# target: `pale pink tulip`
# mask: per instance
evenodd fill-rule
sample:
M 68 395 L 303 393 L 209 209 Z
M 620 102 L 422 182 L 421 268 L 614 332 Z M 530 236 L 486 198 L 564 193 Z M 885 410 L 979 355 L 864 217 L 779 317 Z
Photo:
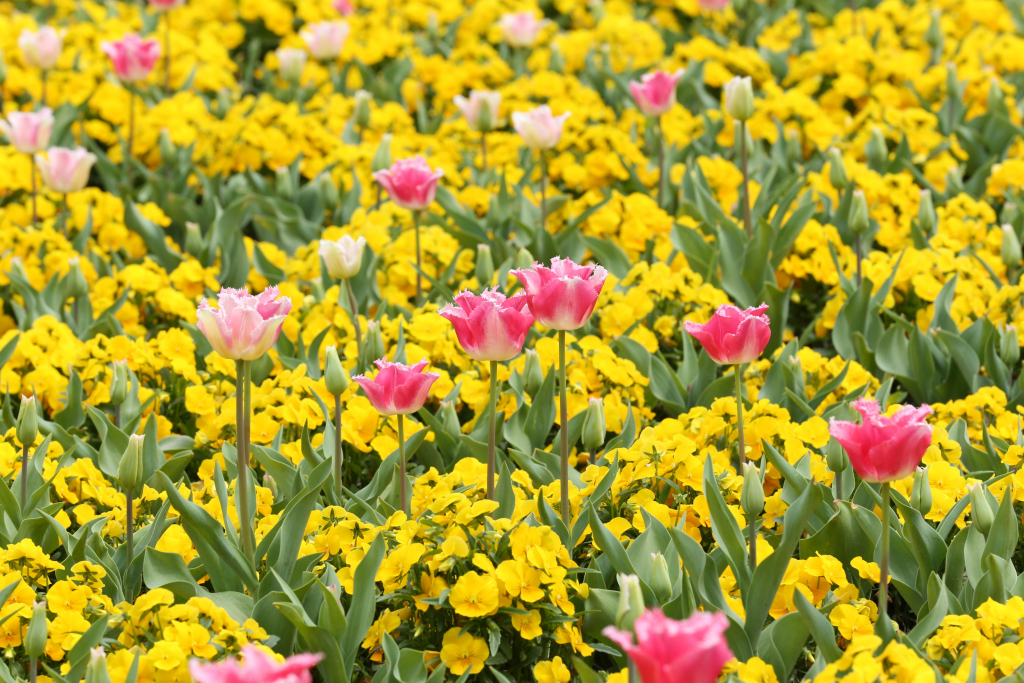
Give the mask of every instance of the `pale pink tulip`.
M 581 266 L 568 259 L 553 257 L 550 269 L 535 262 L 531 269 L 518 269 L 510 272 L 521 281 L 526 294 L 528 307 L 538 323 L 554 330 L 574 330 L 582 327 L 591 316 L 608 273 L 602 266 L 589 265 Z
M 542 28 L 547 24 L 547 20 L 538 20 L 530 10 L 516 13 L 506 13 L 501 16 L 499 23 L 505 41 L 512 47 L 523 48 L 532 46 Z
M 217 663 L 204 663 L 198 658 L 189 661 L 189 672 L 196 683 L 312 683 L 312 677 L 309 669 L 322 660 L 323 654 L 300 653 L 292 656 L 279 663 L 274 658 L 252 645 L 245 645 L 242 650 L 244 662 L 240 663 L 236 658 L 229 658 Z
M 185 0 L 147 0 L 150 8 L 159 13 L 162 13 L 170 11 L 185 4 Z
M 465 291 L 455 295 L 455 303 L 447 305 L 438 312 L 453 324 L 461 346 L 472 359 L 479 361 L 503 361 L 512 359 L 520 353 L 527 334 L 533 323 L 533 317 L 527 305 L 527 296 L 521 291 L 508 299 L 499 291 L 485 290 L 478 296 Z
M 72 149 L 57 147 L 50 147 L 45 157 L 37 152 L 35 159 L 44 183 L 53 191 L 66 194 L 82 190 L 87 183 L 91 169 L 97 159 L 95 155 L 80 147 Z
M 49 144 L 50 137 L 54 123 L 54 119 L 50 108 L 44 107 L 36 112 L 11 112 L 5 121 L 0 121 L 0 129 L 14 147 L 22 153 L 33 154 L 45 150 Z
M 863 398 L 854 402 L 852 406 L 862 414 L 862 424 L 830 419 L 830 434 L 843 446 L 856 473 L 865 481 L 879 483 L 896 481 L 912 475 L 931 442 L 931 426 L 924 421 L 924 417 L 933 411 L 927 404 L 920 407 L 904 406 L 891 418 L 880 415 L 879 405 L 875 401 Z
M 343 16 L 349 16 L 353 14 L 355 8 L 350 0 L 334 0 L 331 6 Z
M 489 132 L 497 126 L 499 119 L 499 110 L 502 97 L 499 92 L 486 90 L 472 90 L 468 99 L 460 95 L 455 96 L 454 103 L 459 109 L 465 118 L 470 128 L 475 131 Z
M 642 77 L 640 82 L 630 81 L 630 90 L 640 111 L 648 116 L 655 117 L 663 115 L 672 109 L 676 102 L 676 86 L 684 74 L 684 70 L 680 69 L 673 73 L 669 73 L 661 70 L 646 74 Z
M 729 0 L 698 0 L 701 9 L 707 11 L 719 12 L 724 10 L 729 4 Z
M 105 41 L 101 43 L 101 50 L 111 59 L 116 74 L 121 81 L 133 83 L 145 80 L 153 68 L 161 53 L 160 43 L 154 39 L 142 39 L 137 34 L 128 33 L 119 41 Z
M 567 112 L 555 117 L 548 105 L 543 105 L 528 112 L 513 112 L 511 116 L 513 125 L 516 131 L 522 138 L 528 147 L 535 150 L 541 150 L 550 149 L 556 146 L 561 138 L 565 121 L 572 113 Z
M 342 21 L 325 21 L 307 24 L 300 32 L 300 36 L 305 41 L 311 55 L 319 61 L 333 61 L 339 56 L 350 33 L 349 23 Z
M 423 157 L 416 156 L 411 158 L 397 160 L 387 169 L 375 172 L 372 176 L 388 193 L 392 201 L 401 208 L 413 211 L 422 211 L 427 209 L 435 199 L 438 181 L 444 174 L 442 169 L 432 169 Z
M 352 378 L 362 388 L 373 407 L 382 415 L 405 415 L 417 412 L 425 402 L 432 384 L 441 376 L 437 373 L 423 371 L 429 363 L 426 359 L 412 366 L 399 363 L 392 363 L 383 358 L 375 361 L 379 371 L 373 379 L 363 375 L 358 375 Z
M 743 310 L 729 304 L 722 304 L 717 310 L 709 322 L 704 324 L 688 321 L 685 324 L 686 331 L 700 342 L 713 361 L 722 365 L 734 365 L 752 362 L 758 358 L 771 338 L 770 319 L 764 314 L 768 308 L 767 304 Z
M 33 32 L 28 29 L 23 29 L 18 39 L 18 44 L 21 50 L 23 59 L 27 66 L 47 71 L 55 67 L 63 49 L 63 31 L 59 32 L 51 26 L 42 26 L 38 31 Z
M 276 286 L 272 286 L 258 296 L 252 295 L 241 289 L 222 288 L 218 296 L 218 309 L 211 308 L 206 299 L 202 300 L 197 312 L 197 326 L 204 334 L 219 355 L 228 360 L 257 360 L 277 341 L 283 323 L 291 309 L 291 300 L 287 297 L 280 297 Z
M 642 683 L 715 683 L 725 663 L 733 658 L 724 634 L 729 624 L 725 614 L 695 611 L 688 619 L 680 621 L 666 617 L 659 608 L 646 610 L 634 623 L 635 643 L 632 633 L 609 626 L 604 629 L 603 634 L 624 649 L 635 665 Z

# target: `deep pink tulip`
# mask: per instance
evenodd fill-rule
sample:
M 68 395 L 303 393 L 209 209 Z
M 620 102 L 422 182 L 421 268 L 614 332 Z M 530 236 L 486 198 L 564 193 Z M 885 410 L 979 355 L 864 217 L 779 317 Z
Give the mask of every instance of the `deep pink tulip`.
M 37 153 L 35 159 L 44 182 L 51 190 L 65 194 L 79 191 L 83 189 L 87 183 L 92 166 L 96 162 L 97 157 L 83 148 L 70 149 L 59 147 L 52 147 L 47 150 L 46 158 Z
M 734 365 L 748 363 L 757 359 L 769 341 L 771 336 L 770 319 L 764 313 L 769 308 L 767 304 L 744 310 L 730 304 L 723 304 L 718 308 L 710 321 L 704 324 L 688 321 L 685 324 L 686 331 L 700 342 L 714 362 L 723 365 Z
M 64 31 L 59 32 L 51 26 L 42 26 L 38 31 L 33 32 L 28 29 L 23 29 L 18 39 L 18 44 L 21 50 L 23 59 L 27 66 L 46 71 L 55 67 L 62 53 Z
M 334 0 L 331 6 L 343 16 L 351 16 L 354 12 L 354 7 L 350 0 Z
M 634 623 L 636 643 L 631 632 L 621 631 L 611 626 L 605 628 L 603 634 L 623 648 L 636 667 L 642 683 L 715 683 L 725 663 L 734 657 L 724 637 L 729 622 L 722 613 L 696 612 L 686 620 L 678 621 L 664 616 L 660 608 L 646 610 Z
M 729 4 L 729 0 L 698 0 L 701 10 L 718 12 L 724 10 Z
M 160 43 L 154 39 L 142 39 L 137 34 L 128 33 L 119 41 L 105 41 L 101 43 L 101 50 L 111 59 L 116 74 L 121 81 L 132 83 L 145 80 L 148 76 L 161 53 Z
M 425 359 L 412 366 L 399 363 L 392 363 L 383 358 L 375 361 L 379 370 L 373 380 L 362 374 L 351 378 L 360 385 L 373 406 L 381 415 L 406 415 L 417 412 L 425 402 L 432 384 L 441 376 L 437 373 L 422 371 L 429 363 Z
M 676 86 L 684 74 L 684 70 L 680 69 L 673 73 L 660 70 L 646 74 L 642 77 L 640 82 L 630 81 L 630 90 L 640 111 L 648 116 L 657 117 L 670 111 L 676 102 Z
M 250 361 L 260 358 L 276 341 L 280 333 L 281 327 L 292 306 L 290 298 L 279 296 L 277 286 L 271 286 L 258 296 L 252 295 L 243 289 L 222 288 L 218 296 L 218 309 L 211 308 L 205 298 L 201 301 L 197 313 L 197 327 L 202 331 L 217 353 L 225 359 Z
M 397 160 L 387 169 L 375 172 L 372 176 L 387 192 L 393 202 L 401 208 L 413 211 L 422 211 L 427 209 L 435 199 L 438 181 L 444 174 L 442 169 L 432 169 L 421 155 L 410 158 Z
M 932 427 L 923 420 L 933 410 L 926 405 L 920 407 L 904 406 L 891 418 L 880 415 L 879 405 L 873 400 L 862 398 L 852 404 L 862 415 L 862 424 L 830 419 L 830 433 L 844 448 L 856 473 L 866 481 L 874 483 L 892 482 L 912 475 L 931 442 Z
M 591 315 L 607 276 L 607 271 L 601 266 L 589 265 L 581 266 L 568 259 L 553 257 L 550 269 L 536 262 L 531 269 L 519 269 L 511 271 L 521 282 L 526 293 L 528 307 L 538 323 L 554 330 L 575 330 L 583 326 Z
M 185 4 L 185 0 L 147 0 L 150 8 L 159 13 L 167 12 Z
M 567 112 L 555 117 L 548 105 L 543 105 L 528 112 L 513 112 L 511 116 L 513 126 L 529 148 L 536 150 L 551 149 L 557 145 L 562 135 L 564 123 L 571 113 Z
M 15 111 L 8 114 L 7 120 L 0 121 L 0 130 L 18 151 L 28 154 L 34 154 L 46 149 L 49 143 L 54 121 L 51 108 L 44 107 L 36 112 L 25 112 Z
M 238 659 L 232 658 L 216 663 L 204 663 L 198 659 L 192 659 L 189 663 L 189 672 L 196 683 L 311 683 L 312 679 L 309 669 L 317 664 L 323 658 L 322 654 L 303 653 L 294 655 L 279 663 L 253 645 L 245 645 L 243 649 L 244 663 L 239 663 Z
M 499 23 L 504 39 L 510 46 L 523 48 L 532 46 L 542 28 L 546 25 L 547 21 L 536 18 L 532 11 L 525 11 L 516 13 L 506 13 L 501 16 Z
M 533 323 L 533 317 L 527 305 L 527 296 L 521 291 L 508 299 L 500 291 L 485 290 L 478 296 L 465 291 L 455 295 L 455 305 L 449 304 L 440 310 L 439 314 L 449 320 L 455 328 L 461 346 L 472 359 L 479 361 L 505 361 L 513 358 L 521 352 L 526 335 Z

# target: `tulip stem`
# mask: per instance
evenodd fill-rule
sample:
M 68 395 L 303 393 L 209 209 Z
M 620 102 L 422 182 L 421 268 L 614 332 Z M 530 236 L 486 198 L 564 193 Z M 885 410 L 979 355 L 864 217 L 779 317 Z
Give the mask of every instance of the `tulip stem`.
M 129 119 L 129 127 L 125 155 L 126 178 L 129 194 L 131 189 L 132 179 L 132 159 L 134 132 L 134 119 L 135 99 L 136 95 L 133 88 L 130 92 Z
M 165 79 L 165 90 L 169 95 L 171 92 L 171 73 L 170 69 L 171 65 L 171 30 L 170 9 L 165 14 L 165 45 L 166 47 L 164 57 Z
M 879 619 L 887 619 L 887 587 L 889 570 L 890 538 L 889 520 L 890 514 L 890 485 L 887 481 L 881 484 L 882 510 L 882 526 L 881 549 L 880 582 L 878 593 L 878 611 Z
M 352 324 L 353 324 L 357 348 L 357 357 L 362 351 L 362 341 L 359 317 L 357 304 L 350 278 L 345 279 L 344 286 L 348 293 Z
M 416 260 L 417 273 L 416 278 L 416 302 L 417 306 L 421 304 L 422 294 L 422 282 L 420 238 L 420 211 L 414 211 L 413 213 L 415 236 Z
M 130 565 L 134 556 L 133 507 L 134 492 L 132 488 L 126 489 L 126 531 L 127 553 L 126 570 Z M 130 591 L 132 587 L 127 587 Z
M 29 683 L 37 683 L 37 657 L 30 657 L 29 676 Z
M 663 127 L 660 117 L 655 120 L 658 154 L 659 181 L 658 192 L 658 206 L 664 208 L 666 191 L 665 166 L 665 144 Z
M 248 489 L 248 431 L 249 427 L 248 414 L 251 407 L 251 394 L 249 386 L 251 361 L 236 360 L 236 462 L 237 466 L 236 493 L 239 498 L 241 508 L 239 512 L 239 532 L 242 539 L 243 551 L 251 566 L 254 562 L 254 553 L 250 527 Z
M 341 415 L 342 411 L 341 400 L 341 394 L 335 395 L 335 408 L 334 461 L 335 483 L 338 498 L 340 503 L 342 492 L 342 470 L 343 462 L 342 439 L 342 420 Z
M 756 544 L 757 536 L 757 517 L 753 515 L 749 521 L 749 565 L 752 571 L 757 568 L 757 548 Z
M 34 228 L 36 225 L 38 220 L 37 205 L 37 192 L 36 169 L 36 164 L 34 155 L 30 155 L 31 171 L 32 210 L 31 222 Z
M 494 500 L 495 495 L 496 454 L 495 456 L 497 396 L 498 389 L 497 382 L 497 361 L 491 360 L 490 365 L 490 382 L 489 415 L 487 477 L 487 500 Z
M 46 107 L 47 97 L 48 70 L 43 69 L 41 76 L 42 87 L 41 88 L 41 99 L 40 103 L 42 107 Z
M 404 414 L 398 414 L 398 431 L 400 462 L 400 479 L 399 483 L 400 487 L 400 503 L 402 511 L 408 516 L 410 511 L 408 505 L 406 489 L 407 484 L 405 439 L 404 434 Z
M 742 120 L 739 126 L 739 130 L 741 138 L 741 159 L 743 178 L 743 215 L 744 225 L 748 239 L 752 238 L 752 232 L 753 232 L 750 205 L 749 180 L 746 125 Z
M 566 333 L 563 329 L 558 331 L 559 344 L 559 362 L 560 400 L 560 453 L 561 459 L 560 463 L 561 515 L 567 529 L 571 529 L 571 509 L 569 500 L 568 479 L 569 459 L 567 392 L 566 347 Z
M 541 217 L 541 229 L 546 231 L 547 212 L 546 197 L 547 175 L 547 168 L 543 149 L 539 150 L 540 164 L 541 168 L 540 189 L 540 193 L 541 199 L 540 203 Z
M 737 410 L 737 421 L 738 435 L 737 454 L 736 471 L 739 475 L 745 456 L 745 447 L 743 417 L 742 380 L 742 365 L 738 364 L 734 366 L 735 382 L 735 387 Z
M 28 474 L 29 448 L 28 444 L 22 444 L 22 466 L 20 487 L 21 489 L 21 503 L 23 512 L 27 504 L 28 498 Z
M 121 429 L 121 405 L 119 404 L 114 406 L 114 424 L 116 428 Z
M 856 267 L 857 286 L 860 287 L 862 280 L 862 265 L 861 236 L 859 232 L 855 236 Z
M 68 222 L 69 214 L 68 216 L 67 193 L 62 194 L 62 209 L 61 213 L 62 223 L 62 233 L 65 238 L 67 238 L 69 234 Z M 76 306 L 77 304 L 77 296 L 76 298 Z M 77 322 L 77 314 L 76 316 L 76 324 Z
M 482 174 L 487 172 L 488 165 L 487 160 L 487 152 L 486 133 L 481 131 L 481 140 L 482 162 L 482 167 L 481 172 Z

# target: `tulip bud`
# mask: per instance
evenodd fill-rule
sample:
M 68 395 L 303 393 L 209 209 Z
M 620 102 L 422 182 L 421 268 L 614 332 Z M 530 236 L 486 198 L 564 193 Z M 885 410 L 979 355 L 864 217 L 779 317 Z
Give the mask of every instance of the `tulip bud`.
M 928 472 L 928 466 L 916 468 L 910 502 L 912 507 L 923 515 L 927 515 L 931 511 L 933 501 Z
M 826 451 L 826 462 L 830 470 L 836 473 L 845 471 L 849 465 L 849 461 L 844 449 L 836 439 L 832 438 L 829 442 Z
M 947 194 L 950 196 L 954 196 L 964 192 L 963 173 L 959 167 L 954 167 L 949 169 L 945 178 L 947 189 Z
M 35 602 L 33 605 L 32 614 L 24 640 L 24 645 L 26 653 L 31 658 L 37 660 L 44 654 L 47 640 L 47 630 L 46 607 L 44 602 Z
M 7 72 L 6 64 L 3 56 L 3 52 L 0 50 L 0 85 L 2 85 L 6 82 Z
M 38 434 L 38 419 L 36 405 L 36 399 L 34 395 L 29 397 L 21 396 L 21 405 L 16 424 L 16 435 L 18 439 L 23 445 L 33 445 Z
M 177 149 L 173 142 L 167 129 L 163 128 L 159 134 L 158 141 L 161 159 L 164 164 L 171 164 L 175 162 L 177 157 Z
M 583 446 L 589 452 L 597 452 L 604 444 L 607 432 L 603 406 L 603 398 L 590 398 L 584 422 L 582 437 Z
M 84 683 L 111 683 L 105 655 L 103 647 L 99 646 L 90 650 L 90 661 L 86 670 Z
M 833 187 L 840 191 L 844 191 L 849 184 L 848 177 L 841 152 L 837 147 L 830 147 L 827 153 L 830 163 L 830 182 Z
M 926 237 L 936 233 L 938 217 L 934 205 L 931 190 L 921 190 L 918 217 L 918 221 L 922 232 Z
M 645 610 L 644 600 L 639 579 L 636 575 L 618 574 L 618 581 L 620 589 L 618 606 L 616 616 L 616 626 L 621 630 L 631 631 L 636 620 Z
M 382 136 L 380 144 L 371 163 L 371 169 L 374 173 L 384 170 L 389 169 L 392 163 L 391 150 L 392 134 L 389 133 Z
M 543 383 L 543 373 L 538 354 L 535 349 L 526 349 L 523 376 L 523 386 L 526 393 L 532 397 L 536 395 Z
M 460 438 L 462 433 L 461 426 L 453 401 L 441 401 L 440 406 L 440 421 L 446 433 L 452 436 L 457 442 Z
M 764 491 L 758 468 L 753 463 L 742 463 L 743 485 L 741 496 L 741 508 L 746 516 L 751 519 L 762 513 L 764 506 Z
M 991 113 L 998 113 L 1006 111 L 1005 99 L 1005 95 L 999 83 L 997 78 L 993 77 L 990 80 L 990 86 L 987 98 L 987 111 Z
M 365 355 L 368 362 L 385 357 L 385 347 L 379 323 L 376 321 L 369 321 L 367 324 L 367 329 L 363 344 Z
M 206 248 L 205 241 L 200 228 L 199 224 L 190 221 L 185 223 L 186 232 L 185 241 L 185 249 L 186 253 L 197 257 L 204 252 Z
M 69 269 L 65 279 L 66 287 L 65 291 L 68 297 L 78 300 L 88 296 L 89 286 L 81 269 L 78 257 L 72 257 L 69 261 Z
M 889 158 L 889 154 L 886 140 L 881 130 L 877 127 L 872 127 L 871 136 L 865 147 L 865 153 L 869 167 L 878 172 L 883 172 L 888 165 Z
M 21 279 L 27 279 L 27 274 L 24 268 L 22 258 L 19 256 L 13 256 L 10 261 L 10 274 Z
M 727 112 L 733 119 L 744 122 L 750 119 L 754 113 L 754 96 L 750 77 L 740 77 L 736 76 L 725 84 L 725 108 Z
M 927 44 L 933 49 L 939 46 L 943 40 L 943 36 L 940 23 L 940 14 L 937 10 L 933 10 L 931 14 L 931 21 L 924 37 Z
M 228 88 L 224 87 L 217 91 L 217 108 L 218 116 L 222 118 L 226 116 L 232 107 L 232 100 L 231 93 Z
M 318 175 L 318 180 L 321 196 L 328 211 L 333 212 L 340 200 L 340 194 L 331 177 L 327 171 Z
M 673 592 L 667 561 L 663 554 L 659 553 L 652 553 L 651 574 L 650 572 L 651 581 L 650 586 L 660 604 L 665 604 L 670 600 Z
M 1002 237 L 1001 256 L 1004 264 L 1008 268 L 1016 267 L 1020 262 L 1022 258 L 1022 251 L 1021 244 L 1012 225 L 1005 223 L 1002 227 Z
M 869 228 L 869 219 L 867 203 L 863 191 L 858 189 L 854 191 L 850 211 L 848 222 L 849 229 L 855 234 L 862 234 Z
M 516 254 L 516 262 L 517 268 L 523 269 L 530 268 L 534 262 L 534 258 L 530 251 L 524 247 L 521 247 Z
M 294 196 L 295 188 L 290 168 L 286 166 L 280 166 L 275 171 L 276 178 L 275 181 L 275 188 L 278 195 L 282 198 L 291 200 Z
M 553 43 L 550 46 L 550 52 L 548 70 L 555 73 L 561 73 L 565 70 L 566 61 L 564 56 L 557 44 Z
M 353 117 L 354 125 L 360 128 L 365 128 L 369 125 L 371 113 L 370 107 L 373 97 L 368 91 L 361 89 L 354 94 L 354 110 Z
M 801 162 L 803 158 L 803 147 L 801 142 L 799 133 L 793 129 L 786 132 L 786 152 L 788 161 L 793 164 Z
M 984 485 L 978 481 L 968 486 L 971 504 L 971 515 L 972 523 L 976 523 L 980 531 L 987 536 L 994 521 L 994 513 L 988 500 Z
M 343 394 L 349 386 L 350 382 L 348 375 L 341 362 L 335 346 L 327 346 L 325 350 L 325 383 L 328 393 L 337 396 Z
M 477 255 L 475 267 L 475 274 L 478 282 L 481 287 L 486 287 L 490 285 L 493 279 L 495 270 L 490 245 L 483 243 L 477 245 Z
M 1016 327 L 1013 325 L 1007 325 L 1001 336 L 1000 343 L 1000 357 L 1006 365 L 1011 368 L 1015 366 L 1020 359 L 1020 348 L 1019 339 Z
M 118 468 L 118 480 L 123 490 L 128 491 L 139 491 L 143 484 L 144 469 L 143 458 L 143 451 L 144 435 L 132 434 L 129 438 L 129 443 L 120 461 Z
M 1002 223 L 1012 223 L 1016 218 L 1019 212 L 1016 203 L 1012 202 L 1005 203 L 1000 215 L 1000 219 Z
M 277 483 L 275 479 L 270 475 L 266 473 L 263 480 L 263 485 L 271 491 L 272 498 L 276 501 L 278 497 L 279 488 Z
M 110 397 L 110 403 L 114 405 L 121 405 L 126 400 L 129 390 L 130 384 L 127 365 L 126 361 L 115 361 L 112 366 L 112 378 L 109 391 Z

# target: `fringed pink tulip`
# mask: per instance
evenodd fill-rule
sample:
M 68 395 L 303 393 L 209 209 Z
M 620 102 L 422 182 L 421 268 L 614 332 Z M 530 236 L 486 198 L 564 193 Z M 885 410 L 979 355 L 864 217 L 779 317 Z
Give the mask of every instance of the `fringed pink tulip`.
M 552 111 L 548 105 L 543 105 L 528 112 L 513 112 L 511 116 L 513 126 L 529 148 L 536 150 L 544 150 L 554 148 L 561 139 L 564 123 L 571 113 L 566 112 L 556 117 L 552 115 Z
M 432 169 L 423 157 L 416 156 L 411 158 L 397 160 L 387 169 L 375 172 L 372 176 L 388 193 L 392 201 L 401 208 L 413 211 L 422 211 L 427 209 L 435 199 L 438 181 L 444 174 L 442 169 Z
M 771 335 L 770 320 L 764 313 L 768 308 L 767 304 L 744 310 L 729 304 L 723 304 L 718 308 L 710 321 L 704 324 L 689 321 L 685 323 L 686 331 L 700 342 L 713 360 L 720 365 L 736 365 L 748 363 L 757 359 L 768 343 Z
M 469 292 L 461 292 L 455 296 L 455 305 L 449 304 L 439 311 L 440 315 L 449 320 L 454 326 L 461 346 L 472 359 L 479 361 L 505 361 L 513 358 L 521 352 L 526 335 L 533 323 L 533 317 L 527 305 L 527 297 L 523 291 L 509 298 L 497 291 L 485 290 L 479 297 Z
M 55 67 L 63 49 L 63 31 L 59 31 L 49 26 L 42 26 L 39 30 L 34 32 L 27 29 L 23 29 L 17 41 L 24 61 L 27 66 L 46 71 Z
M 658 117 L 670 111 L 676 102 L 676 87 L 685 72 L 681 69 L 673 73 L 669 73 L 661 70 L 646 74 L 642 77 L 640 82 L 630 81 L 630 90 L 640 111 L 649 117 Z
M 547 24 L 546 20 L 537 19 L 531 10 L 517 13 L 507 13 L 501 16 L 499 23 L 504 39 L 511 47 L 522 48 L 531 47 L 535 41 L 541 29 Z
M 300 36 L 305 41 L 311 55 L 319 61 L 333 61 L 339 56 L 350 33 L 350 28 L 347 22 L 341 21 L 327 21 L 307 24 L 300 32 Z
M 252 645 L 245 645 L 242 650 L 244 660 L 241 664 L 236 658 L 230 658 L 221 662 L 204 664 L 198 659 L 192 659 L 189 663 L 189 672 L 196 683 L 313 683 L 310 669 L 322 660 L 323 654 L 300 653 L 289 657 L 282 662 L 277 662 L 274 658 Z
M 272 286 L 258 296 L 252 295 L 241 289 L 222 288 L 218 296 L 218 309 L 211 308 L 206 299 L 202 300 L 197 312 L 197 327 L 202 331 L 217 353 L 225 359 L 249 361 L 259 359 L 276 341 L 280 333 L 281 327 L 292 306 L 290 298 L 279 296 L 277 286 Z
M 48 146 L 54 122 L 52 110 L 46 106 L 36 112 L 22 112 L 16 111 L 9 113 L 6 121 L 0 121 L 0 129 L 14 147 L 20 152 L 27 154 L 33 154 L 45 150 Z
M 893 482 L 912 475 L 931 442 L 932 427 L 924 421 L 925 416 L 931 413 L 933 409 L 926 405 L 920 407 L 904 406 L 892 418 L 881 415 L 879 405 L 873 400 L 862 398 L 851 404 L 862 414 L 862 424 L 830 419 L 830 434 L 843 446 L 856 473 L 864 480 L 872 483 Z
M 526 293 L 528 307 L 538 323 L 554 330 L 574 330 L 582 327 L 591 316 L 607 275 L 607 271 L 599 265 L 578 265 L 571 260 L 553 257 L 550 269 L 535 262 L 532 269 L 519 269 L 511 271 L 521 282 Z
M 360 385 L 373 406 L 382 415 L 405 415 L 417 412 L 425 402 L 432 384 L 441 376 L 436 372 L 423 372 L 429 362 L 425 360 L 411 366 L 400 363 L 392 363 L 383 358 L 375 361 L 379 371 L 373 379 L 363 375 L 357 375 L 351 379 Z
M 634 623 L 635 641 L 632 633 L 609 626 L 604 629 L 603 634 L 624 649 L 636 668 L 642 683 L 715 683 L 725 663 L 734 658 L 724 636 L 729 623 L 722 613 L 696 612 L 686 620 L 679 621 L 666 617 L 659 608 L 647 610 Z
M 47 150 L 46 158 L 37 152 L 35 159 L 44 183 L 53 191 L 65 194 L 79 191 L 83 189 L 87 183 L 92 166 L 96 162 L 97 157 L 83 148 L 70 149 L 58 147 L 52 147 Z
M 111 59 L 116 74 L 121 81 L 131 83 L 140 82 L 147 78 L 161 54 L 161 47 L 158 41 L 154 39 L 143 39 L 136 34 L 128 33 L 120 41 L 105 41 L 101 43 L 101 50 Z

